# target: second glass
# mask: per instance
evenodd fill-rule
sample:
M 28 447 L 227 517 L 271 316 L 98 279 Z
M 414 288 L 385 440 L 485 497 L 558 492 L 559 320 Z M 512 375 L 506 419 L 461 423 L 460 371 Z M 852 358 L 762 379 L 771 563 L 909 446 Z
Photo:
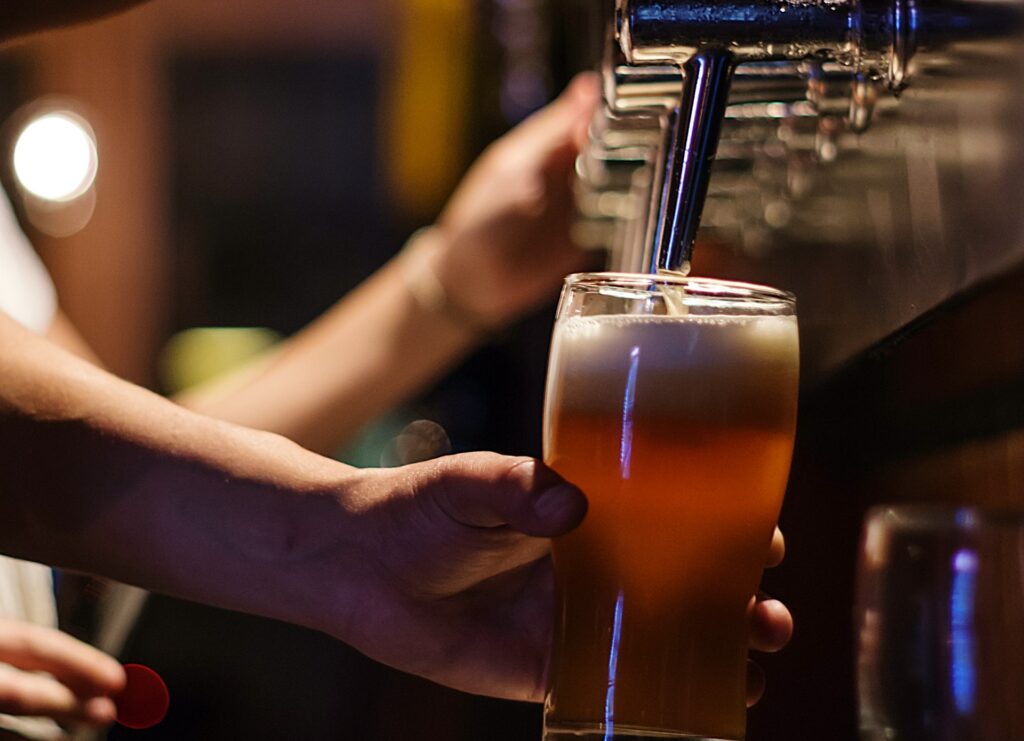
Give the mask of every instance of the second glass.
M 978 509 L 904 504 L 871 509 L 865 521 L 858 573 L 858 682 L 861 737 L 867 741 L 1007 741 L 1024 738 L 1024 514 L 986 512 Z
M 582 527 L 553 543 L 559 608 L 550 685 L 545 710 L 545 739 L 689 738 L 738 739 L 744 738 L 748 604 L 757 589 L 786 486 L 794 436 L 798 379 L 798 340 L 793 296 L 780 291 L 744 284 L 666 276 L 598 273 L 570 276 L 563 291 L 552 342 L 545 407 L 544 461 L 585 492 L 591 505 Z

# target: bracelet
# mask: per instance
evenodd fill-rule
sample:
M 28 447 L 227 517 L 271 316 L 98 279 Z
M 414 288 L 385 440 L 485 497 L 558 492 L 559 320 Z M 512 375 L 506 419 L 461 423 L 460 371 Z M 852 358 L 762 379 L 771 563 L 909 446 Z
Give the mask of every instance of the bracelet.
M 478 314 L 452 301 L 447 290 L 431 264 L 431 258 L 438 249 L 437 240 L 430 238 L 436 236 L 436 227 L 428 226 L 415 231 L 406 242 L 400 252 L 401 275 L 408 291 L 420 309 L 443 317 L 456 326 L 477 335 L 488 334 L 495 329 L 493 322 L 489 322 Z

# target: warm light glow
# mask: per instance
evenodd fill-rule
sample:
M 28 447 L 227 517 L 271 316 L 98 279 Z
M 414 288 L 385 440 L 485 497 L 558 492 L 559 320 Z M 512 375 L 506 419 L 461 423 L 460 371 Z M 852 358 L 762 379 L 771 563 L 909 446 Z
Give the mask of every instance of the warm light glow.
M 67 202 L 79 197 L 89 190 L 95 178 L 98 164 L 96 145 L 87 123 L 75 114 L 65 111 L 50 111 L 31 120 L 19 134 L 14 148 L 13 164 L 16 177 L 24 189 L 38 198 L 53 202 Z

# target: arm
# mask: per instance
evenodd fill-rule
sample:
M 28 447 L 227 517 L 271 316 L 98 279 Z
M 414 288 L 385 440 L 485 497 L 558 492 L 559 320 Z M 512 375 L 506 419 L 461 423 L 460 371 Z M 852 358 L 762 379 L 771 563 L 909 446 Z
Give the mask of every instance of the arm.
M 36 337 L 0 312 L 0 552 L 99 574 L 185 598 L 291 621 L 330 633 L 380 661 L 468 691 L 525 699 L 540 697 L 550 628 L 550 579 L 546 538 L 569 530 L 584 516 L 583 496 L 535 460 L 486 454 L 456 456 L 402 468 L 359 471 L 309 452 L 283 438 L 203 417 L 114 377 Z
M 0 312 L 0 552 L 102 575 L 190 599 L 294 622 L 330 633 L 381 662 L 463 690 L 509 698 L 542 699 L 553 614 L 549 538 L 571 530 L 586 514 L 583 496 L 536 460 L 484 453 L 453 456 L 399 468 L 356 470 L 309 452 L 280 437 L 205 418 L 111 376 L 26 331 Z M 776 650 L 787 642 L 792 626 L 788 612 L 776 601 L 751 604 L 751 638 L 754 648 Z M 778 535 L 770 561 L 781 559 L 783 543 Z M 751 700 L 760 692 L 755 675 Z
M 240 369 L 175 397 L 175 401 L 195 411 L 246 426 L 276 432 L 312 450 L 327 453 L 334 450 L 367 423 L 441 376 L 478 342 L 478 334 L 442 313 L 423 310 L 405 283 L 404 272 L 408 254 L 391 261 L 304 330 Z
M 345 519 L 344 505 L 333 498 L 304 495 L 338 490 L 349 470 L 303 450 L 275 435 L 243 429 L 192 414 L 142 389 L 119 380 L 33 336 L 0 313 L 0 507 L 0 549 L 33 560 L 115 576 L 132 583 L 146 582 L 155 588 L 173 593 L 192 592 L 196 598 L 229 603 L 246 596 L 232 580 L 242 575 L 248 559 L 272 561 L 287 525 L 264 520 L 278 502 L 293 501 L 296 507 L 323 506 Z M 248 506 L 233 510 L 242 495 Z M 249 606 L 259 611 L 258 599 Z
M 421 235 L 403 252 L 313 324 L 252 365 L 177 398 L 188 408 L 244 425 L 276 432 L 321 453 L 334 450 L 366 423 L 434 381 L 486 336 L 486 331 L 510 322 L 555 294 L 565 274 L 584 265 L 584 257 L 569 237 L 573 213 L 570 177 L 577 150 L 576 141 L 589 120 L 598 95 L 595 79 L 583 76 L 555 101 L 491 147 L 472 168 L 434 227 Z M 432 290 L 444 296 L 434 306 L 421 295 Z

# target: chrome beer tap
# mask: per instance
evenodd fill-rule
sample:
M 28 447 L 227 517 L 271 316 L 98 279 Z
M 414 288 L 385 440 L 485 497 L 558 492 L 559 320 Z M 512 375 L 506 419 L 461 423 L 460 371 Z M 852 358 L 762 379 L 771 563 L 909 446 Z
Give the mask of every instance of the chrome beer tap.
M 687 271 L 726 110 L 730 102 L 807 99 L 823 114 L 830 114 L 838 96 L 830 93 L 830 85 L 845 79 L 850 101 L 845 103 L 851 130 L 860 131 L 867 127 L 877 95 L 875 87 L 883 84 L 896 93 L 906 85 L 919 17 L 913 0 L 725 0 L 618 0 L 615 16 L 616 35 L 626 61 L 633 65 L 670 64 L 678 68 L 684 82 L 678 104 L 667 114 L 662 151 L 662 173 L 651 210 L 652 248 L 646 270 Z M 747 74 L 735 74 L 743 66 L 751 68 Z M 735 83 L 735 94 L 730 101 L 730 89 Z
M 670 64 L 628 65 L 621 49 L 609 33 L 603 57 L 603 105 L 596 113 L 590 129 L 590 144 L 578 161 L 580 210 L 587 220 L 584 241 L 590 245 L 610 247 L 609 269 L 631 271 L 652 269 L 654 239 L 660 225 L 660 199 L 651 199 L 651 193 L 660 193 L 666 162 L 673 143 L 672 115 L 679 108 L 684 83 L 678 66 Z M 802 104 L 809 109 L 807 80 L 796 64 L 772 62 L 745 65 L 737 70 L 731 88 L 727 117 L 746 124 L 753 118 L 771 117 L 764 106 Z M 837 75 L 818 74 L 821 100 L 834 93 L 824 85 Z

